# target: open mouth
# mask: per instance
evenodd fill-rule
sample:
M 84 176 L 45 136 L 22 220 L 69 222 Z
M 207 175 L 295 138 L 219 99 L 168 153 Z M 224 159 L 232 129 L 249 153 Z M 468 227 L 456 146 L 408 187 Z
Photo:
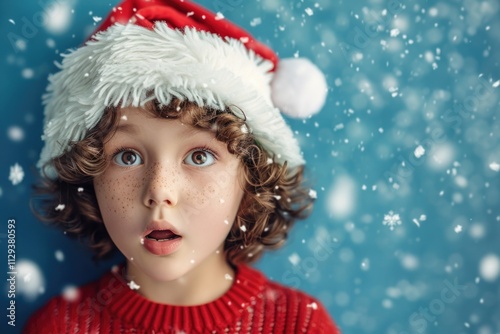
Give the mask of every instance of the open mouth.
M 169 230 L 154 230 L 147 235 L 146 234 L 146 238 L 152 240 L 160 241 L 160 242 L 173 240 L 182 237 Z

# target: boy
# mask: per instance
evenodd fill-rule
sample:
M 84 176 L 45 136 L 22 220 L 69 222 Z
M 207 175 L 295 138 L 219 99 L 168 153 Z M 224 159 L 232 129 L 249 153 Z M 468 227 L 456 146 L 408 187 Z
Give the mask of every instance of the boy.
M 285 69 L 271 50 L 254 40 L 244 31 L 203 8 L 186 1 L 125 1 L 113 10 L 91 41 L 65 58 L 60 72 L 51 77 L 46 100 L 45 146 L 39 164 L 45 179 L 38 191 L 48 195 L 41 215 L 48 221 L 63 228 L 71 235 L 86 238 L 98 256 L 106 256 L 116 247 L 125 255 L 126 263 L 95 282 L 82 287 L 74 299 L 56 297 L 36 313 L 25 328 L 25 332 L 72 333 L 339 333 L 321 304 L 312 297 L 269 281 L 261 273 L 245 265 L 259 258 L 265 249 L 281 246 L 296 219 L 305 217 L 312 202 L 302 184 L 303 162 L 298 145 L 276 106 L 295 115 L 315 113 L 321 106 L 327 89 L 323 78 L 319 81 L 320 101 L 303 102 L 281 97 L 275 88 L 287 90 L 279 73 Z M 318 72 L 312 64 L 302 61 L 301 65 Z M 64 210 L 53 209 L 63 203 Z

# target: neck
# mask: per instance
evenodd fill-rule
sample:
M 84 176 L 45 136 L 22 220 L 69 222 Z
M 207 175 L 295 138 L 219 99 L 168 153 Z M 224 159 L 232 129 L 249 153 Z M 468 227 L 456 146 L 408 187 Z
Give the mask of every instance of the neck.
M 127 261 L 127 277 L 134 277 L 134 282 L 140 285 L 140 289 L 136 291 L 148 299 L 157 303 L 180 306 L 191 306 L 204 304 L 215 300 L 223 295 L 230 289 L 233 281 L 230 279 L 223 279 L 227 273 L 234 278 L 234 269 L 227 263 L 223 252 L 219 252 L 221 256 L 215 256 L 211 257 L 181 277 L 170 281 L 160 281 L 144 274 L 137 266 Z

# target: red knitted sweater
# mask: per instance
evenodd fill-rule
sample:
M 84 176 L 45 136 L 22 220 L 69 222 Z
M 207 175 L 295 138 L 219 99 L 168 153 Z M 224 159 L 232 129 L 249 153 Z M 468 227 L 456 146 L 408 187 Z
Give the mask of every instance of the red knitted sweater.
M 99 281 L 80 287 L 78 295 L 70 300 L 61 296 L 54 298 L 34 314 L 28 322 L 23 333 L 27 334 L 98 333 L 156 333 L 275 333 L 326 333 L 331 334 L 340 333 L 321 304 L 313 298 L 301 292 L 280 285 L 268 280 L 259 272 L 247 266 L 239 266 L 232 286 L 225 294 L 213 302 L 196 306 L 175 306 L 156 303 L 149 300 L 129 288 L 116 270 L 105 275 Z

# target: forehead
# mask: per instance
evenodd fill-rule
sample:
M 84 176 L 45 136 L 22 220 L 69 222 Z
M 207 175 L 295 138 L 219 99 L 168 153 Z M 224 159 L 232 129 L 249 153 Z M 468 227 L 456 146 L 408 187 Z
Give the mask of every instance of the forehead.
M 115 130 L 110 138 L 113 143 L 122 139 L 130 139 L 134 141 L 145 141 L 163 145 L 167 144 L 188 145 L 194 141 L 198 141 L 198 145 L 205 144 L 213 145 L 224 152 L 228 150 L 226 142 L 218 140 L 217 141 L 215 127 L 211 127 L 206 129 L 193 126 L 189 123 L 185 123 L 176 117 L 169 118 L 163 113 L 163 117 L 156 114 L 154 110 L 148 110 L 138 107 L 127 107 L 116 110 L 118 116 Z
M 134 107 L 126 107 L 117 109 L 118 119 L 116 127 L 116 132 L 122 132 L 132 134 L 138 134 L 141 130 L 144 131 L 164 128 L 167 126 L 174 126 L 178 127 L 180 132 L 187 134 L 194 134 L 201 131 L 208 132 L 208 131 L 196 128 L 188 123 L 183 123 L 179 118 L 169 118 L 158 114 L 153 110 L 148 108 Z
M 141 111 L 146 114 L 156 118 L 179 119 L 184 123 L 193 125 L 201 122 L 208 121 L 212 123 L 217 118 L 219 113 L 226 113 L 227 111 L 218 110 L 211 108 L 200 106 L 193 102 L 174 99 L 167 105 L 160 104 L 156 99 L 148 102 L 142 106 L 138 107 L 130 106 L 117 108 L 120 112 Z

